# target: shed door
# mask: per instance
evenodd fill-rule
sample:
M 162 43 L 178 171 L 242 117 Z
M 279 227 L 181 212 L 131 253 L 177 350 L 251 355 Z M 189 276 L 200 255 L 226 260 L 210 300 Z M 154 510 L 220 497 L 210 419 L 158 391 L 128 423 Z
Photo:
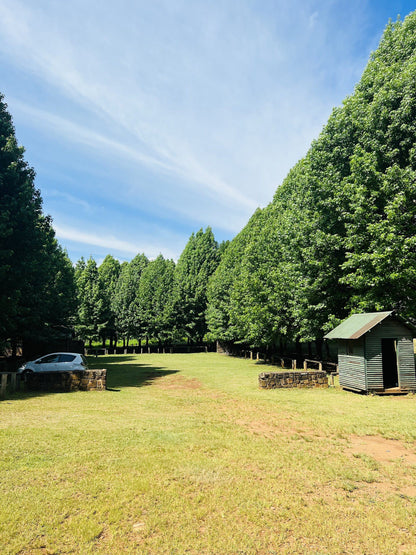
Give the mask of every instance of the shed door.
M 398 378 L 397 355 L 397 340 L 388 338 L 389 339 L 382 339 L 382 354 L 383 376 L 384 389 L 398 387 Z

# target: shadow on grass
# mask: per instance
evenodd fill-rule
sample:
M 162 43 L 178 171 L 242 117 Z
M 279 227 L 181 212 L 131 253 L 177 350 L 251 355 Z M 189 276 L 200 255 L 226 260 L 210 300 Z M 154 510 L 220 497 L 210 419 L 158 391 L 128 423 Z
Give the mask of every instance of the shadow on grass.
M 112 392 L 120 392 L 119 388 L 128 387 L 143 387 L 151 385 L 157 378 L 177 373 L 180 371 L 159 366 L 137 363 L 137 357 L 125 355 L 118 356 L 107 356 L 103 358 L 88 357 L 88 368 L 92 370 L 106 368 L 107 370 L 107 379 L 106 390 Z M 63 393 L 59 391 L 46 391 L 26 390 L 23 382 L 20 390 L 13 393 L 7 391 L 5 398 L 0 398 L 0 402 L 8 402 L 35 397 L 41 397 L 56 393 Z
M 154 380 L 164 376 L 177 373 L 179 371 L 162 367 L 139 363 L 137 356 L 131 356 L 125 355 L 121 356 L 107 356 L 105 358 L 88 358 L 89 369 L 107 368 L 107 391 L 119 391 L 123 387 L 142 387 L 151 385 Z

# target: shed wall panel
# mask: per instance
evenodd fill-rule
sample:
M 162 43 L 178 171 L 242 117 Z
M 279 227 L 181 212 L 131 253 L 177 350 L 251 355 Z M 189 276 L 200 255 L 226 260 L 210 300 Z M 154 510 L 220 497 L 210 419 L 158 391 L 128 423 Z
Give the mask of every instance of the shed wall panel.
M 339 378 L 340 386 L 353 389 L 364 391 L 366 390 L 366 382 L 365 361 L 363 356 L 357 356 L 339 355 L 338 359 L 339 367 Z
M 410 337 L 402 337 L 398 343 L 398 354 L 399 376 L 400 387 L 405 389 L 416 390 L 416 381 L 415 360 L 413 346 L 413 339 Z
M 367 382 L 367 390 L 384 389 L 383 376 L 382 354 L 381 343 L 381 337 L 372 331 L 367 334 L 366 339 Z M 384 335 L 383 337 L 389 337 Z

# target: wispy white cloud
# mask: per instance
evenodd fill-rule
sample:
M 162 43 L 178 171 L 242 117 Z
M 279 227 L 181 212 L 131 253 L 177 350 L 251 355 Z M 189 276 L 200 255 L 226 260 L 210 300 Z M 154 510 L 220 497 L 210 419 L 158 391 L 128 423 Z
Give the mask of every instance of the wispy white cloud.
M 11 86 L 10 106 L 19 120 L 34 131 L 30 137 L 34 150 L 40 133 L 48 137 L 54 148 L 64 143 L 75 152 L 67 167 L 69 174 L 77 161 L 77 152 L 90 157 L 92 166 L 100 158 L 101 172 L 112 176 L 111 180 L 96 180 L 96 195 L 102 200 L 115 195 L 126 203 L 136 198 L 149 213 L 171 214 L 171 229 L 186 222 L 194 228 L 210 224 L 225 233 L 236 234 L 257 206 L 267 204 L 292 165 L 305 153 L 311 141 L 319 132 L 334 105 L 350 92 L 366 61 L 368 50 L 358 56 L 356 46 L 368 19 L 368 3 L 357 0 L 334 2 L 270 0 L 232 3 L 196 1 L 97 0 L 62 2 L 33 2 L 29 0 L 0 0 L 0 54 L 10 67 L 24 75 L 31 87 Z
M 84 212 L 88 213 L 92 213 L 93 209 L 92 205 L 88 202 L 80 198 L 68 193 L 57 190 L 47 190 L 46 193 L 50 199 L 58 199 L 59 201 L 63 200 L 66 205 L 72 205 L 81 208 Z
M 103 117 L 111 127 L 107 129 L 107 134 L 99 133 L 49 112 L 15 102 L 18 108 L 37 119 L 39 125 L 48 126 L 68 138 L 98 149 L 111 150 L 113 154 L 123 155 L 155 169 L 173 174 L 184 181 L 183 186 L 192 184 L 198 188 L 203 196 L 221 193 L 222 197 L 238 204 L 252 211 L 258 204 L 249 195 L 232 186 L 219 176 L 214 168 L 203 164 L 190 147 L 196 136 L 183 137 L 180 120 L 174 114 L 177 108 L 159 105 L 167 100 L 166 91 L 157 91 L 157 83 L 151 84 L 151 93 L 132 77 L 122 78 L 124 85 L 121 89 L 116 66 L 112 66 L 112 86 L 108 82 L 108 68 L 102 67 L 100 59 L 91 56 L 88 52 L 99 53 L 87 47 L 92 38 L 82 36 L 86 44 L 82 48 L 72 37 L 66 42 L 61 33 L 57 32 L 42 19 L 42 13 L 28 10 L 20 4 L 10 3 L 5 0 L 1 8 L 3 33 L 8 36 L 9 53 L 34 73 L 42 75 L 53 86 L 60 89 L 86 108 Z M 139 70 L 147 73 L 147 79 L 153 72 L 146 62 L 141 66 L 129 60 L 125 69 L 134 73 Z M 123 141 L 117 141 L 110 138 L 110 133 L 114 133 L 115 128 L 124 130 Z M 166 73 L 155 80 L 168 79 Z M 142 50 L 138 43 L 137 50 Z
M 175 174 L 183 179 L 177 189 L 190 190 L 197 183 L 208 188 L 208 192 L 205 191 L 205 196 L 210 197 L 218 204 L 233 202 L 252 211 L 257 207 L 256 203 L 230 187 L 219 179 L 209 173 L 195 161 L 191 159 L 187 160 L 188 172 L 184 168 L 144 154 L 137 148 L 111 139 L 95 131 L 44 110 L 30 106 L 16 99 L 10 99 L 9 102 L 13 108 L 13 112 L 25 118 L 27 122 L 31 120 L 34 124 L 73 143 L 87 147 L 95 151 L 108 160 L 120 157 L 152 168 L 170 174 Z M 200 198 L 198 205 L 194 207 L 188 196 L 187 201 L 175 204 L 168 200 L 170 209 L 188 218 L 201 211 Z M 214 210 L 211 221 L 205 221 L 206 225 L 217 223 L 221 228 L 234 232 L 240 229 L 244 221 L 241 217 L 237 223 L 231 213 L 225 222 L 222 218 L 218 221 Z M 157 202 L 164 204 L 171 195 L 165 193 Z M 154 195 L 155 191 L 142 189 L 142 193 Z M 178 198 L 180 191 L 176 190 L 174 197 Z
M 116 237 L 110 234 L 97 235 L 93 233 L 82 231 L 76 228 L 53 224 L 58 239 L 65 240 L 74 243 L 103 248 L 116 253 L 125 253 L 133 257 L 138 253 L 145 252 L 151 258 L 155 258 L 161 251 L 161 246 L 166 253 L 166 256 L 174 258 L 177 253 L 164 248 L 165 246 L 158 245 L 149 240 L 148 242 L 132 243 Z
M 89 245 L 114 249 L 117 251 L 125 252 L 133 255 L 139 253 L 139 246 L 119 239 L 113 236 L 106 236 L 104 235 L 98 236 L 92 233 L 88 233 L 72 228 L 64 227 L 54 224 L 54 227 L 57 237 L 61 239 L 65 239 L 74 242 Z

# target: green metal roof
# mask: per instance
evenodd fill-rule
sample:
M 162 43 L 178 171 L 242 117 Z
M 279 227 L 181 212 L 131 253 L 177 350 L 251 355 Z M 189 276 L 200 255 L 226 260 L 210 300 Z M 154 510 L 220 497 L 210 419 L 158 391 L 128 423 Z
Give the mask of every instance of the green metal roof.
M 357 339 L 359 338 L 393 313 L 393 311 L 388 311 L 384 312 L 379 312 L 356 314 L 353 315 L 348 318 L 330 332 L 324 336 L 327 339 Z

